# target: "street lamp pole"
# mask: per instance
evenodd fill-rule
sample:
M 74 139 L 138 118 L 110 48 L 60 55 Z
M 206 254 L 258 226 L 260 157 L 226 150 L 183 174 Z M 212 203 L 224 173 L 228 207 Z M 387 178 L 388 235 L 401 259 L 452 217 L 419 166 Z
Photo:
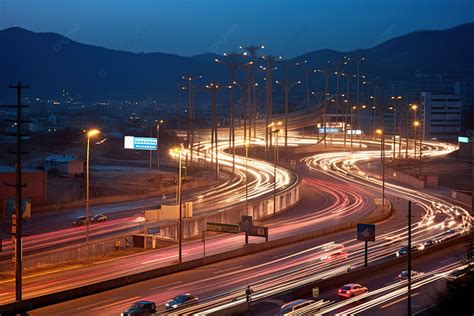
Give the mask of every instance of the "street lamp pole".
M 384 210 L 385 202 L 385 170 L 384 166 L 385 150 L 385 137 L 384 133 L 382 129 L 376 129 L 376 134 L 380 135 L 381 139 L 380 141 L 381 151 L 380 155 L 381 159 L 382 179 L 382 211 Z
M 314 72 L 318 72 L 322 73 L 325 77 L 325 82 L 324 111 L 323 119 L 324 137 L 324 145 L 325 151 L 327 148 L 327 112 L 328 114 L 327 107 L 328 87 L 329 77 L 332 73 L 328 70 L 323 70 L 317 69 L 319 70 L 313 70 Z
M 358 111 L 358 125 L 360 130 L 361 128 L 361 134 L 359 136 L 359 151 L 361 151 L 362 141 L 362 132 L 361 115 L 361 110 L 366 109 L 366 105 L 362 105 Z
M 99 134 L 100 130 L 94 129 L 87 132 L 87 137 L 86 160 L 86 263 L 89 264 L 90 257 L 89 240 L 89 236 L 90 214 L 90 195 L 89 191 L 90 177 L 89 171 L 90 153 L 90 138 Z
M 268 126 L 271 120 L 272 116 L 272 72 L 274 67 L 274 63 L 276 59 L 281 59 L 281 57 L 277 57 L 272 55 L 261 56 L 267 63 L 267 67 L 265 67 L 266 71 L 266 93 L 267 101 L 266 126 Z M 266 156 L 269 148 L 269 139 L 271 144 L 271 138 L 268 133 L 268 129 L 266 129 L 265 138 L 265 154 Z
M 214 150 L 215 152 L 215 168 L 216 180 L 218 180 L 219 167 L 218 166 L 218 153 L 217 146 L 218 142 L 217 135 L 218 137 L 217 128 L 217 124 L 216 103 L 217 105 L 216 98 L 217 91 L 220 87 L 215 83 L 211 83 L 207 85 L 206 84 L 206 88 L 210 90 L 212 94 L 212 112 L 211 119 L 212 123 L 211 134 L 211 171 L 212 169 L 212 163 L 214 159 Z
M 277 173 L 278 153 L 278 134 L 280 130 L 281 129 L 276 129 L 271 131 L 276 135 L 275 147 L 274 148 L 274 174 L 273 193 L 273 215 L 277 214 L 276 213 L 276 185 Z
M 182 245 L 183 241 L 182 224 L 182 172 L 182 156 L 183 148 L 181 147 L 176 147 L 172 149 L 171 148 L 170 153 L 171 155 L 178 158 L 178 189 L 177 193 L 178 197 L 179 219 L 178 228 L 179 255 L 179 264 L 183 263 L 182 262 Z

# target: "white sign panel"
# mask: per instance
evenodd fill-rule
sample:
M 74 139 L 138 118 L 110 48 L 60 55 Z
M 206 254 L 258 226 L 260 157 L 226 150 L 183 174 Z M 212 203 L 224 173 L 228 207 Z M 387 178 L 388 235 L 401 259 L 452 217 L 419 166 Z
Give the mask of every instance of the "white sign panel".
M 143 137 L 125 136 L 124 139 L 124 148 L 126 149 L 147 150 L 157 150 L 157 138 Z

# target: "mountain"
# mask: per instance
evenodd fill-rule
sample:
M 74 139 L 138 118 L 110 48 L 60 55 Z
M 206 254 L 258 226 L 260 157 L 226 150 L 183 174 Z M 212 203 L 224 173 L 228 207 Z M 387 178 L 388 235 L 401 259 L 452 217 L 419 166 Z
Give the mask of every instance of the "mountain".
M 5 88 L 10 84 L 20 81 L 29 83 L 34 90 L 33 96 L 58 96 L 62 88 L 77 96 L 96 98 L 112 95 L 130 96 L 142 99 L 149 97 L 176 98 L 176 84 L 182 82 L 181 76 L 188 73 L 203 75 L 202 83 L 213 81 L 228 82 L 228 72 L 224 66 L 214 63 L 215 53 L 207 53 L 189 57 L 159 53 L 133 53 L 103 48 L 79 43 L 55 33 L 36 33 L 17 27 L 0 30 L 0 96 L 12 93 Z M 333 67 L 326 62 L 340 60 L 345 56 L 364 56 L 366 60 L 361 65 L 362 73 L 369 78 L 380 78 L 385 81 L 392 80 L 415 80 L 417 76 L 441 74 L 445 77 L 463 81 L 474 81 L 474 41 L 474 22 L 445 30 L 417 31 L 379 43 L 370 48 L 347 52 L 340 52 L 328 49 L 314 51 L 292 59 L 291 62 L 307 60 L 310 67 L 325 69 Z M 301 79 L 301 71 L 294 66 L 290 76 Z M 354 72 L 354 65 L 345 71 Z M 281 74 L 274 74 L 276 78 Z
M 28 82 L 35 91 L 34 95 L 57 96 L 63 88 L 73 93 L 78 93 L 85 97 L 93 97 L 111 95 L 129 95 L 141 98 L 176 95 L 177 84 L 183 74 L 190 73 L 204 74 L 208 76 L 221 76 L 225 69 L 211 62 L 204 63 L 194 59 L 171 54 L 155 53 L 134 53 L 114 50 L 78 43 L 58 34 L 50 33 L 34 33 L 21 28 L 10 28 L 0 31 L 0 46 L 4 49 L 0 50 L 0 87 L 3 88 L 18 81 Z

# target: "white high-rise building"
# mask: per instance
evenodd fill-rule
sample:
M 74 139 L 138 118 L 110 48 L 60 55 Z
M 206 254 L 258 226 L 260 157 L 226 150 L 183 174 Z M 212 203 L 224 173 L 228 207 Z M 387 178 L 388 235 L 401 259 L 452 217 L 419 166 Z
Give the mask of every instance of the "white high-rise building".
M 435 138 L 441 140 L 452 141 L 456 141 L 461 131 L 463 103 L 462 96 L 459 94 L 443 94 L 432 92 L 421 92 L 421 125 L 423 128 L 423 138 L 427 140 Z

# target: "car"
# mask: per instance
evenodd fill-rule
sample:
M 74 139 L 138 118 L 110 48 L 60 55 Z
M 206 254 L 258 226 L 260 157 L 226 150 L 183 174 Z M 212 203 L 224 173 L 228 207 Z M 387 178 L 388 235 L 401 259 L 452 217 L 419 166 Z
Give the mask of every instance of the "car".
M 153 315 L 157 312 L 155 303 L 150 301 L 140 301 L 135 303 L 131 306 L 125 311 L 120 314 L 123 316 L 144 316 Z
M 408 276 L 409 274 L 407 270 L 403 270 L 398 276 L 399 279 L 403 280 L 408 279 Z M 413 270 L 411 270 L 411 276 L 412 278 L 417 276 L 421 275 L 421 273 L 417 271 Z
M 280 315 L 285 315 L 289 313 L 293 312 L 299 309 L 312 304 L 316 301 L 313 300 L 299 299 L 282 305 L 277 315 L 282 316 Z
M 403 246 L 405 247 L 401 247 L 396 253 L 397 258 L 398 257 L 409 254 L 408 253 L 408 246 Z M 423 245 L 419 244 L 420 245 L 415 245 L 411 247 L 411 252 L 412 252 L 423 249 L 424 248 Z
M 166 303 L 165 306 L 168 309 L 173 309 L 188 305 L 193 304 L 198 302 L 198 298 L 190 294 L 183 294 L 175 297 L 171 300 Z
M 97 214 L 93 216 L 92 215 L 91 222 L 102 222 L 107 220 L 107 216 L 103 214 Z
M 73 224 L 73 226 L 81 226 L 86 225 L 86 218 L 87 220 L 86 216 L 81 216 L 74 219 Z
M 364 293 L 368 292 L 368 288 L 356 283 L 350 283 L 352 284 L 347 284 L 338 289 L 338 293 L 337 291 L 338 296 L 339 296 L 343 298 L 348 298 L 363 294 Z
M 322 258 L 322 260 L 335 261 L 340 260 L 344 260 L 348 258 L 348 253 L 345 251 L 341 251 L 334 252 L 325 257 Z
M 463 280 L 467 274 L 465 269 L 457 269 L 459 270 L 455 270 L 446 275 L 445 277 L 448 282 L 455 282 Z
M 423 245 L 425 248 L 430 247 L 438 243 L 440 241 L 438 241 L 434 239 L 432 239 L 425 241 L 423 244 Z

